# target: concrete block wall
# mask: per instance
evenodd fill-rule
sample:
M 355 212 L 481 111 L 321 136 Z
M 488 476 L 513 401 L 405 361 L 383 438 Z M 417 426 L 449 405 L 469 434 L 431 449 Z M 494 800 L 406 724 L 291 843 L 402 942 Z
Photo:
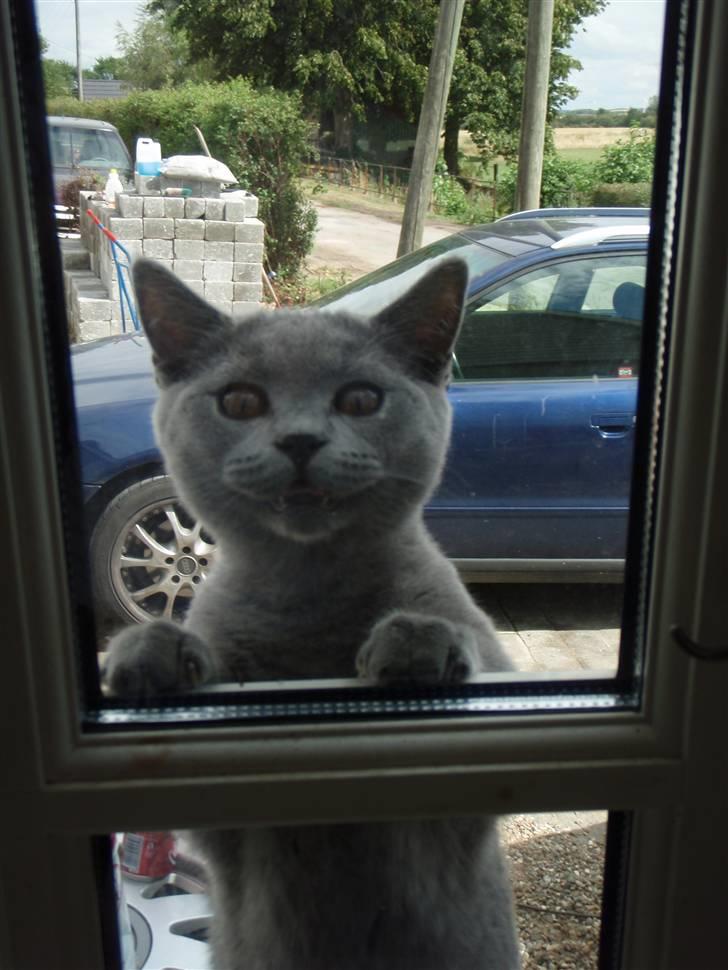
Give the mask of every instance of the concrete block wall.
M 174 198 L 118 194 L 115 208 L 90 197 L 92 193 L 82 193 L 80 226 L 82 246 L 88 254 L 88 267 L 66 269 L 66 302 L 72 330 L 84 340 L 121 333 L 121 312 L 118 279 L 108 240 L 85 211 L 90 208 L 105 227 L 112 231 L 128 250 L 131 260 L 142 256 L 154 259 L 172 271 L 192 289 L 222 311 L 231 314 L 248 310 L 262 300 L 263 224 L 257 217 L 258 199 L 248 193 L 241 199 Z

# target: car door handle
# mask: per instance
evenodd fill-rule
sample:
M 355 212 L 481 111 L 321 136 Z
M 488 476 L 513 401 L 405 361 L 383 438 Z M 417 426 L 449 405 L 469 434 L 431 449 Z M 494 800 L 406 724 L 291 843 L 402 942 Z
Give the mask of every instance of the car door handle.
M 591 416 L 591 427 L 599 433 L 602 438 L 617 438 L 626 436 L 634 426 L 635 420 L 635 415 L 628 413 L 613 413 L 611 414 L 596 414 Z

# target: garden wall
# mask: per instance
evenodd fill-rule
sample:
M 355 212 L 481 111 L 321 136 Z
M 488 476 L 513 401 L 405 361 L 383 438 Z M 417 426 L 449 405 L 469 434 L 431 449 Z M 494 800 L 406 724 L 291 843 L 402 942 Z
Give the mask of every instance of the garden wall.
M 258 199 L 249 193 L 237 193 L 234 199 L 180 198 L 118 194 L 115 207 L 91 197 L 94 193 L 81 193 L 80 218 L 81 239 L 72 245 L 65 240 L 64 255 L 67 311 L 72 335 L 81 340 L 89 340 L 122 332 L 122 316 L 117 272 L 108 240 L 87 213 L 88 207 L 126 248 L 132 260 L 142 256 L 154 259 L 174 273 L 191 289 L 224 313 L 233 314 L 257 305 L 262 298 L 263 224 L 257 217 Z M 131 321 L 127 319 L 126 330 L 132 329 Z

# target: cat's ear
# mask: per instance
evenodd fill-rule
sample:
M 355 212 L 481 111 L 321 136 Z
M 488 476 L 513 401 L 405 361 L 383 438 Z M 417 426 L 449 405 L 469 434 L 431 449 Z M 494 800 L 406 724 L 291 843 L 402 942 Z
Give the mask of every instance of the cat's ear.
M 155 368 L 162 384 L 172 383 L 193 373 L 213 355 L 224 351 L 226 338 L 232 330 L 231 321 L 194 293 L 170 272 L 152 260 L 140 259 L 133 264 L 134 287 L 139 315 L 152 348 Z
M 377 315 L 374 324 L 383 342 L 390 347 L 396 346 L 398 356 L 403 357 L 420 378 L 439 384 L 447 384 L 450 374 L 452 352 L 461 322 L 468 282 L 468 268 L 461 259 L 442 260 L 424 276 L 402 297 Z

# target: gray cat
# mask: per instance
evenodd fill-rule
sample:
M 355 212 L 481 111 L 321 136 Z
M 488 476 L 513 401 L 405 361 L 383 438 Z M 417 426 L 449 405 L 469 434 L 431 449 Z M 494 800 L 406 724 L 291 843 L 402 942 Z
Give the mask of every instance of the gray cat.
M 137 262 L 134 274 L 138 306 L 151 345 L 161 394 L 154 414 L 157 439 L 183 502 L 216 537 L 219 553 L 212 575 L 196 595 L 184 628 L 160 620 L 124 631 L 113 641 L 106 675 L 113 693 L 143 697 L 206 682 L 359 676 L 380 684 L 454 684 L 481 670 L 507 670 L 510 666 L 493 630 L 423 526 L 422 507 L 439 481 L 448 443 L 451 413 L 445 392 L 468 276 L 463 263 L 448 259 L 429 271 L 406 295 L 372 319 L 316 310 L 261 312 L 234 324 L 150 260 Z M 287 827 L 196 833 L 194 838 L 208 860 L 215 917 L 211 942 L 218 970 L 514 970 L 520 965 L 510 887 L 493 818 Z

